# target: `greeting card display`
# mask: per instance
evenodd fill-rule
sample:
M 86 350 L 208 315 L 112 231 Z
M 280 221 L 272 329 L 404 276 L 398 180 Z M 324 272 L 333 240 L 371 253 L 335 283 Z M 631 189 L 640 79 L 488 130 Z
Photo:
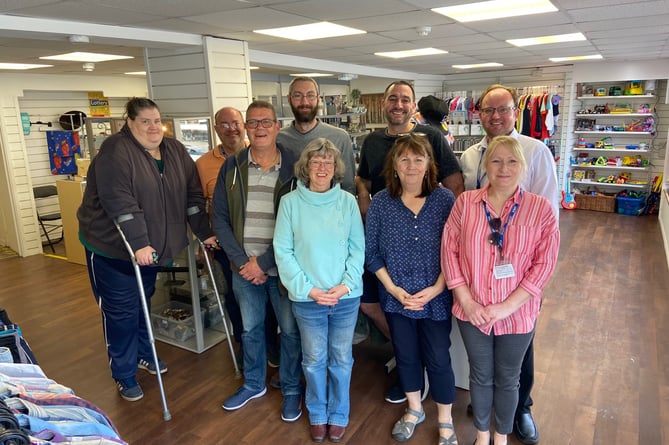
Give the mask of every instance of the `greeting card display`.
M 74 131 L 47 131 L 46 133 L 49 156 L 51 171 L 52 174 L 76 174 L 77 170 L 76 159 L 81 157 L 81 151 L 79 133 Z

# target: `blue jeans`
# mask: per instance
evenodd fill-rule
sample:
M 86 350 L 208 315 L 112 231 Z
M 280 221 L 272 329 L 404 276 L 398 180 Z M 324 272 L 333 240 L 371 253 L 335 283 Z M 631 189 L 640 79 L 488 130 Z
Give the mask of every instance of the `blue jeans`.
M 352 343 L 361 298 L 342 299 L 334 306 L 325 306 L 312 302 L 293 302 L 293 310 L 301 333 L 303 357 L 302 366 L 306 381 L 305 403 L 309 414 L 310 424 L 315 425 L 326 424 L 342 426 L 348 426 L 350 409 L 350 381 L 353 364 Z
M 247 389 L 257 392 L 266 387 L 267 357 L 265 334 L 265 324 L 267 301 L 272 303 L 281 332 L 280 337 L 280 377 L 283 396 L 301 394 L 300 381 L 301 377 L 300 360 L 301 351 L 300 342 L 300 334 L 291 308 L 292 304 L 287 296 L 280 296 L 278 277 L 269 276 L 263 285 L 255 285 L 244 279 L 235 272 L 232 279 L 233 288 L 241 311 L 243 327 L 242 339 L 244 356 L 244 385 Z

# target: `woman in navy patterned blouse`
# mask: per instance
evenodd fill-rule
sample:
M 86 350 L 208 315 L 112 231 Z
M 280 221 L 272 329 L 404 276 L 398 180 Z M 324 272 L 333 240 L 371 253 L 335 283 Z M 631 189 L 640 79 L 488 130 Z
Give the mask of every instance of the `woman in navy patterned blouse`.
M 415 426 L 425 420 L 420 394 L 425 367 L 438 410 L 439 445 L 457 445 L 450 409 L 455 398 L 455 386 L 449 351 L 450 341 L 452 296 L 446 288 L 440 265 L 440 250 L 442 231 L 455 199 L 451 191 L 440 186 L 437 180 L 437 170 L 430 143 L 423 135 L 412 133 L 398 138 L 387 156 L 384 171 L 387 188 L 374 196 L 367 215 L 366 226 L 366 267 L 379 278 L 381 304 L 389 324 L 401 386 L 406 394 L 408 405 L 404 415 L 398 420 L 392 431 L 393 438 L 404 442 L 412 437 Z

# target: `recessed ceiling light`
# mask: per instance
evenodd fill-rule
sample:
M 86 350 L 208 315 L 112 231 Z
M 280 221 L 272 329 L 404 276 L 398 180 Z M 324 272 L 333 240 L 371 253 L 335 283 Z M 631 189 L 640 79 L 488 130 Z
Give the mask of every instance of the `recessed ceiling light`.
M 499 67 L 503 66 L 503 64 L 494 62 L 491 62 L 487 63 L 472 64 L 466 65 L 452 65 L 453 68 L 460 69 L 485 68 L 483 67 Z
M 603 59 L 603 56 L 599 54 L 594 54 L 596 55 L 575 56 L 565 57 L 557 57 L 549 58 L 550 61 L 555 62 L 573 61 L 584 60 L 594 60 Z
M 465 4 L 447 7 L 435 8 L 431 9 L 432 11 L 449 17 L 460 22 L 468 22 L 519 16 L 526 15 L 559 11 L 549 0 L 493 0 L 481 2 Z
M 365 34 L 366 31 L 348 27 L 328 22 L 319 22 L 310 24 L 259 30 L 254 30 L 253 32 L 272 36 L 301 41 L 308 40 L 343 36 L 359 34 Z
M 256 70 L 260 69 L 260 67 L 254 66 L 249 66 L 249 70 Z
M 377 52 L 373 54 L 375 55 L 384 57 L 397 58 L 401 58 L 421 56 L 443 54 L 449 53 L 447 51 L 431 48 L 426 48 L 410 50 L 399 51 L 383 52 Z
M 129 56 L 84 52 L 71 52 L 71 53 L 49 56 L 40 57 L 40 59 L 51 60 L 86 62 L 101 62 L 115 60 L 130 59 L 135 57 Z
M 146 76 L 146 72 L 144 71 L 137 71 L 135 72 L 126 72 L 123 74 L 128 75 Z
M 586 40 L 586 36 L 581 33 L 571 33 L 565 34 L 546 36 L 529 38 L 518 39 L 514 39 L 506 40 L 506 42 L 519 47 L 529 46 L 534 45 L 558 43 L 568 42 L 575 41 L 582 41 Z
M 328 77 L 333 76 L 333 74 L 325 73 L 311 72 L 313 73 L 297 73 L 289 74 L 289 76 L 296 77 Z
M 35 64 L 12 63 L 0 63 L 0 69 L 5 70 L 26 70 L 40 68 L 53 67 L 53 65 Z

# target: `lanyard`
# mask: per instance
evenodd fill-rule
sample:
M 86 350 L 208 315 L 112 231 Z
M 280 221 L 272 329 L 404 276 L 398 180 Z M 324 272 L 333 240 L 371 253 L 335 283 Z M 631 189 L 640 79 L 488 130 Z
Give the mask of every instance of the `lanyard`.
M 483 147 L 481 153 L 478 165 L 477 172 L 477 176 L 476 189 L 480 189 L 482 184 L 483 178 L 484 180 L 488 172 L 484 171 L 483 170 L 483 175 L 481 175 L 481 167 L 483 156 L 484 158 L 485 151 L 487 147 Z
M 492 218 L 490 213 L 484 201 L 482 201 L 487 220 L 489 224 L 492 234 L 498 233 L 497 242 L 497 246 L 502 253 L 503 241 L 505 231 L 509 223 L 515 214 L 519 206 L 518 202 L 514 204 L 510 212 L 509 216 L 507 220 L 502 227 L 498 230 L 493 227 Z

